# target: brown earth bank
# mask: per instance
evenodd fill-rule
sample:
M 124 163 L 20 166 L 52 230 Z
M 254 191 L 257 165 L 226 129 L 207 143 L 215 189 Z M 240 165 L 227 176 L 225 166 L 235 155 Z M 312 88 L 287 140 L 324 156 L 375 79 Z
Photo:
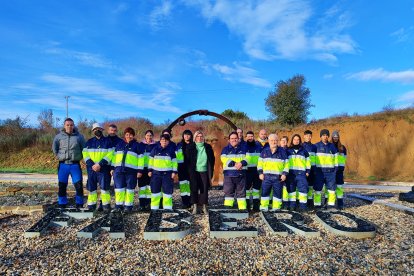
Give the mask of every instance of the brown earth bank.
M 325 127 L 331 131 L 336 130 L 340 132 L 341 140 L 348 150 L 348 159 L 345 174 L 346 180 L 358 182 L 375 181 L 414 181 L 414 140 L 410 138 L 414 131 L 414 108 L 407 111 L 384 112 L 368 116 L 345 116 L 326 119 L 289 129 L 280 127 L 271 123 L 244 122 L 236 124 L 242 127 L 245 132 L 252 130 L 257 134 L 262 127 L 266 128 L 269 133 L 276 133 L 280 136 L 286 135 L 290 138 L 295 133 L 303 135 L 304 130 L 309 129 L 313 132 L 313 143 L 319 142 L 319 131 Z M 18 152 L 0 154 L 0 171 L 7 171 L 19 169 L 23 171 L 56 172 L 57 162 L 50 151 L 37 147 L 30 147 Z M 220 154 L 222 149 L 227 143 L 227 135 L 231 130 L 224 122 L 213 120 L 215 121 L 192 121 L 183 126 L 176 126 L 173 130 L 173 141 L 180 142 L 182 130 L 189 129 L 194 132 L 199 129 L 204 131 L 207 141 L 212 144 L 216 158 L 214 182 L 217 183 L 222 180 L 222 165 L 220 161 Z
M 411 136 L 414 132 L 414 124 L 404 119 L 391 121 L 377 121 L 369 120 L 357 122 L 345 122 L 338 124 L 321 124 L 304 126 L 288 131 L 284 131 L 279 134 L 291 137 L 295 132 L 302 135 L 305 129 L 310 129 L 313 133 L 313 138 L 312 142 L 315 143 L 319 141 L 319 133 L 322 128 L 328 128 L 332 134 L 332 130 L 339 130 L 341 141 L 348 150 L 348 156 L 345 174 L 348 179 L 375 180 L 410 181 L 414 180 L 414 141 Z

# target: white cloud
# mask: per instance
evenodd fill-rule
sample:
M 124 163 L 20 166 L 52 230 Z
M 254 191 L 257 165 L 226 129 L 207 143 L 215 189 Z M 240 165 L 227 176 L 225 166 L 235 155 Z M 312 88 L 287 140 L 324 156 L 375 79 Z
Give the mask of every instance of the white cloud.
M 202 14 L 210 24 L 216 20 L 225 24 L 229 31 L 242 37 L 244 50 L 251 57 L 264 60 L 285 59 L 293 60 L 300 59 L 314 59 L 331 62 L 337 59 L 336 55 L 343 53 L 354 53 L 356 49 L 356 44 L 349 35 L 342 32 L 351 25 L 350 15 L 343 13 L 337 4 L 321 16 L 315 13 L 312 7 L 312 2 L 304 0 L 291 1 L 287 0 L 267 0 L 261 1 L 249 0 L 231 1 L 225 0 L 212 2 L 201 0 L 197 1 L 189 0 L 183 0 L 186 4 L 200 9 Z M 309 26 L 316 21 L 318 27 L 313 30 Z
M 211 65 L 211 68 L 220 74 L 224 79 L 235 82 L 240 82 L 250 84 L 254 86 L 263 87 L 268 88 L 272 86 L 271 83 L 264 79 L 256 76 L 259 74 L 256 70 L 239 64 L 236 62 L 234 62 L 232 68 L 226 65 L 216 64 Z
M 412 91 L 406 92 L 406 93 L 400 96 L 397 100 L 399 102 L 410 102 L 408 103 L 414 104 L 414 90 Z
M 397 43 L 401 43 L 411 41 L 414 37 L 414 26 L 411 26 L 407 28 L 401 28 L 391 33 L 390 36 L 395 38 Z
M 113 67 L 112 63 L 101 56 L 97 54 L 85 52 L 69 50 L 66 49 L 53 47 L 54 48 L 50 48 L 46 49 L 46 53 L 63 56 L 63 57 L 76 60 L 79 63 L 84 65 L 93 67 L 98 68 L 111 68 Z
M 116 8 L 113 11 L 114 14 L 119 14 L 124 12 L 128 10 L 129 6 L 128 8 L 128 4 L 124 3 L 119 3 L 121 4 L 118 4 Z
M 126 107 L 140 109 L 149 109 L 158 111 L 178 113 L 182 112 L 178 108 L 172 105 L 173 97 L 175 93 L 173 91 L 161 87 L 150 93 L 138 93 L 136 92 L 110 88 L 101 83 L 94 80 L 69 77 L 50 74 L 42 77 L 44 81 L 55 86 L 59 91 L 77 95 L 77 97 L 84 97 L 88 98 L 88 95 L 93 95 L 93 97 L 118 104 Z
M 358 80 L 365 81 L 377 80 L 387 82 L 410 83 L 414 83 L 414 70 L 410 69 L 404 71 L 394 72 L 387 71 L 382 68 L 376 68 L 378 69 L 373 69 L 360 72 L 349 74 L 345 77 L 349 79 L 354 79 Z
M 152 11 L 149 16 L 149 23 L 152 29 L 156 31 L 166 24 L 170 18 L 170 16 L 173 6 L 171 2 L 169 1 L 162 1 L 161 5 L 155 7 Z
M 50 108 L 63 114 L 66 104 L 64 96 L 69 95 L 69 109 L 75 111 L 83 116 L 91 117 L 96 116 L 118 118 L 129 116 L 136 116 L 147 110 L 151 110 L 162 112 L 180 114 L 181 110 L 175 106 L 173 102 L 176 94 L 173 89 L 180 87 L 176 84 L 171 82 L 158 87 L 149 92 L 138 92 L 131 90 L 116 89 L 96 80 L 64 76 L 53 74 L 46 74 L 41 77 L 41 81 L 36 84 L 30 84 L 24 83 L 15 85 L 10 89 L 0 99 L 4 97 L 17 111 L 18 106 L 37 111 L 46 108 Z M 4 112 L 4 116 L 8 116 L 13 112 Z

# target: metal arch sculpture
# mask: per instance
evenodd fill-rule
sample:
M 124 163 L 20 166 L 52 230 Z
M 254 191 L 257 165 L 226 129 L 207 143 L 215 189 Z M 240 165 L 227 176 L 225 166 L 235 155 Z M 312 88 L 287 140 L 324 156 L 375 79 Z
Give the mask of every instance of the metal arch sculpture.
M 237 126 L 231 121 L 226 117 L 220 114 L 206 110 L 198 110 L 190 112 L 189 112 L 182 115 L 172 122 L 168 127 L 169 130 L 173 130 L 172 129 L 177 123 L 182 126 L 185 125 L 185 118 L 193 115 L 208 116 L 212 116 L 222 120 L 232 127 L 235 130 L 237 130 Z

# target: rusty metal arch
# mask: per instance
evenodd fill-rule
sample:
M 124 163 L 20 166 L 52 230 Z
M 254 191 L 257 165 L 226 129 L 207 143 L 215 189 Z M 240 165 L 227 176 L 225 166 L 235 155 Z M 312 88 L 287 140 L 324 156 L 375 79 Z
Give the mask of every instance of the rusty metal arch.
M 237 130 L 237 126 L 230 120 L 226 117 L 220 114 L 206 110 L 197 110 L 195 111 L 189 112 L 182 115 L 172 122 L 168 127 L 169 130 L 173 130 L 171 129 L 178 123 L 182 123 L 182 121 L 184 126 L 185 122 L 185 118 L 186 118 L 193 115 L 208 116 L 212 116 L 222 120 L 232 127 L 235 131 Z

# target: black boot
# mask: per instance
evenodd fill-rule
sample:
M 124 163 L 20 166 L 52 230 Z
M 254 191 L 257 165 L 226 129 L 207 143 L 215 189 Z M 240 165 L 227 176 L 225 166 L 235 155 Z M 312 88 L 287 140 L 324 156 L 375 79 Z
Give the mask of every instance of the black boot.
M 139 198 L 139 206 L 138 210 L 141 211 L 145 211 L 146 209 L 147 204 L 148 206 L 147 199 L 148 198 Z
M 247 211 L 249 211 L 250 212 L 252 208 L 251 204 L 251 200 L 249 199 L 246 200 L 247 206 Z
M 343 198 L 338 198 L 337 201 L 337 206 L 339 210 L 343 210 L 344 208 L 344 203 Z
M 260 211 L 260 200 L 258 199 L 253 199 L 253 211 L 258 212 Z

